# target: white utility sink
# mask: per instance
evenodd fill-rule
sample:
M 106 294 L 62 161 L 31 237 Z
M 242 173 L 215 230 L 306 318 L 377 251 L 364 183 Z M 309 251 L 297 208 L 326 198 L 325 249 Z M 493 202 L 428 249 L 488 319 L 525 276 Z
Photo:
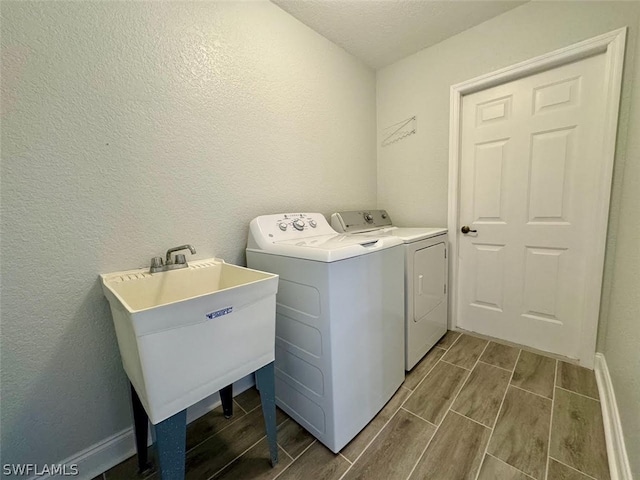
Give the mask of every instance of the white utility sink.
M 275 338 L 275 297 L 279 280 L 276 275 L 227 264 L 222 260 L 216 258 L 190 262 L 187 268 L 150 274 L 148 268 L 101 275 L 104 293 L 110 304 L 124 369 L 140 398 L 152 423 L 156 424 L 274 360 Z

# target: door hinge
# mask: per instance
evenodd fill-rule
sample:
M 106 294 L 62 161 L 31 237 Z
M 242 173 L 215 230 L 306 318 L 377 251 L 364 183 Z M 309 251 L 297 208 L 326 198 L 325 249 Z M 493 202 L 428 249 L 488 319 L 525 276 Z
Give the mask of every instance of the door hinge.
M 445 283 L 444 288 L 444 294 L 448 293 L 447 292 L 447 286 Z
M 446 260 L 447 256 L 447 249 L 445 249 L 444 252 L 444 257 Z

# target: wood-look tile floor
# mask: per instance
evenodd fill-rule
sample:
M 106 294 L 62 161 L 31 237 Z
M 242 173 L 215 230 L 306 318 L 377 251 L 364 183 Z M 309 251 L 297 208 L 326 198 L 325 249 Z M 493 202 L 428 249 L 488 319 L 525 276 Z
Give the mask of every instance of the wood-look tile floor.
M 609 480 L 609 473 L 600 403 L 594 373 L 590 370 L 511 346 L 450 331 L 406 377 L 405 382 L 378 415 L 337 455 L 332 453 L 283 412 L 278 410 L 279 465 L 270 468 L 259 395 L 253 388 L 234 398 L 234 416 L 226 421 L 219 407 L 191 424 L 187 431 L 187 479 L 336 480 L 415 480 L 419 479 L 440 480 Z M 136 460 L 132 457 L 103 474 L 104 480 L 137 479 Z M 153 471 L 144 478 L 158 480 L 158 473 Z

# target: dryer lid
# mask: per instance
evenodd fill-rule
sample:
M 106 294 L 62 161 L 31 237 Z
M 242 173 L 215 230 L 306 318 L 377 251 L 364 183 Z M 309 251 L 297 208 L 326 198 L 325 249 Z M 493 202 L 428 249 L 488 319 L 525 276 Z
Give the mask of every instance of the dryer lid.
M 430 227 L 420 228 L 387 227 L 369 233 L 379 236 L 385 236 L 390 235 L 399 238 L 405 243 L 410 243 L 426 239 L 445 234 L 447 233 L 447 228 L 438 227 L 428 228 Z

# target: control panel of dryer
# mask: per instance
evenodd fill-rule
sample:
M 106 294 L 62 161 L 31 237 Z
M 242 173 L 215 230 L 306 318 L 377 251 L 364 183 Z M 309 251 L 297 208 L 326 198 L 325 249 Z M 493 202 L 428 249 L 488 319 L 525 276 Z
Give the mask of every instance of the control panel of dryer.
M 353 233 L 364 232 L 382 228 L 392 226 L 392 222 L 388 213 L 384 210 L 364 210 L 362 211 L 347 211 L 334 213 L 331 217 L 331 225 L 337 232 Z

